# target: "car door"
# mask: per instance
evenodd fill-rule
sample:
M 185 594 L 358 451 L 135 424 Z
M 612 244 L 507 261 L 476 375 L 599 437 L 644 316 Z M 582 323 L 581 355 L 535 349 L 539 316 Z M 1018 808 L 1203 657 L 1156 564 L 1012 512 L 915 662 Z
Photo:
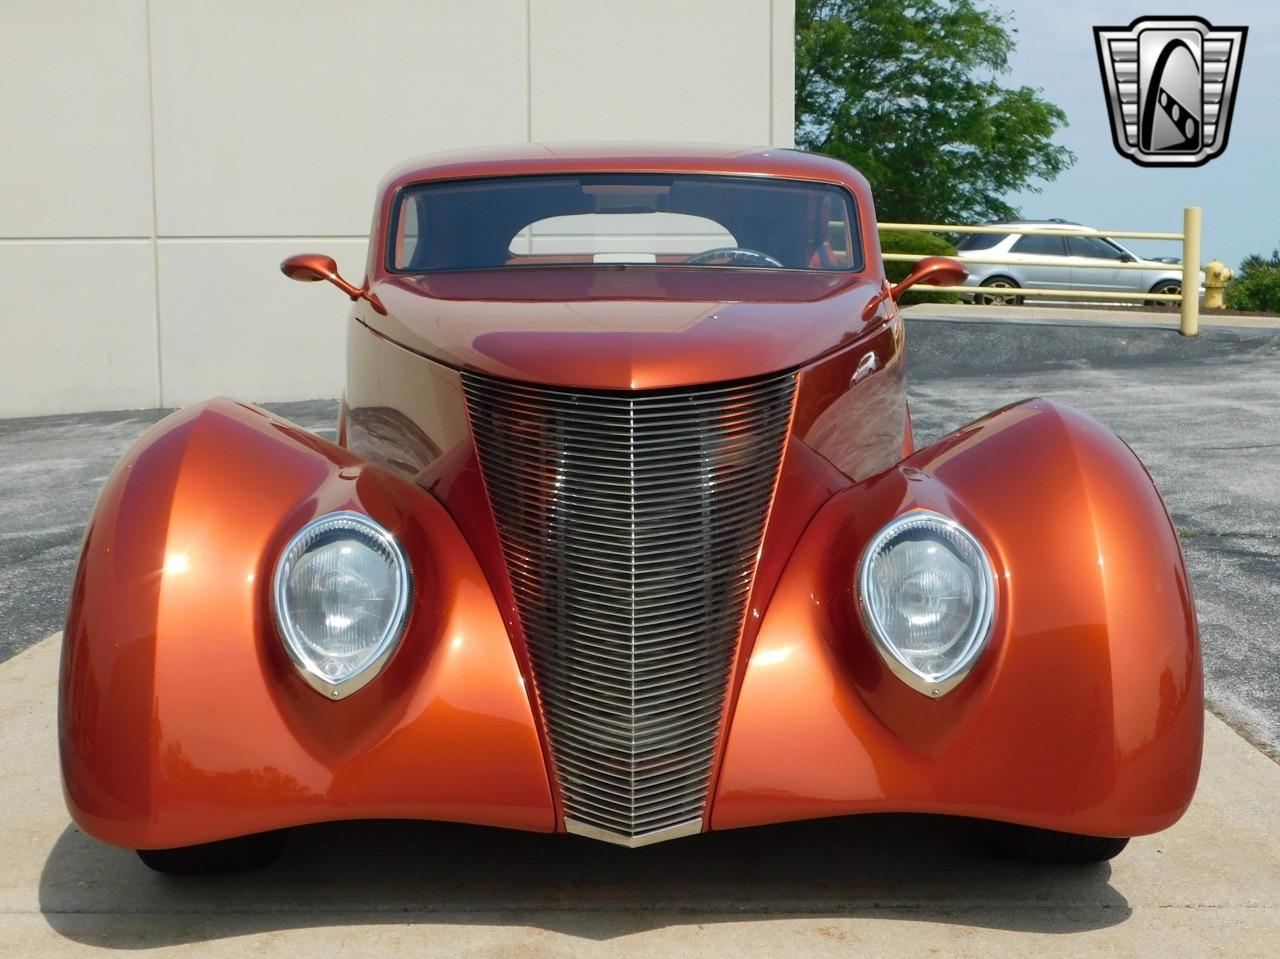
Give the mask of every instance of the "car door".
M 1128 255 L 1122 250 L 1100 237 L 1091 235 L 1072 235 L 1067 238 L 1069 258 L 1072 265 L 1071 276 L 1072 285 L 1077 288 L 1111 291 L 1138 290 L 1144 275 L 1142 271 L 1125 269 L 1116 266 L 1128 259 Z
M 1071 287 L 1071 269 L 1067 260 L 1063 235 L 1020 235 L 1010 248 L 1010 259 L 1016 262 L 1016 273 L 1015 277 L 1021 286 L 1032 288 L 1061 289 Z

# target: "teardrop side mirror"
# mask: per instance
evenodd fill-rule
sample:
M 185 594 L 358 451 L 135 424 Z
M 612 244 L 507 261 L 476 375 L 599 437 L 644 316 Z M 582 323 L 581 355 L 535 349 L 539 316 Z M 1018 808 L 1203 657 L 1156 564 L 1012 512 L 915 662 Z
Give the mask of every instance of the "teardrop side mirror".
M 281 272 L 291 279 L 303 282 L 328 281 L 337 287 L 353 301 L 364 299 L 380 314 L 386 315 L 386 311 L 377 295 L 366 289 L 358 287 L 346 280 L 339 274 L 336 262 L 332 257 L 322 254 L 304 253 L 294 255 L 284 260 L 280 266 Z
M 890 296 L 896 302 L 905 291 L 916 284 L 943 286 L 962 284 L 968 277 L 968 270 L 958 261 L 947 257 L 935 256 L 925 258 L 917 262 L 912 272 L 904 279 L 890 289 Z
M 336 262 L 333 258 L 326 255 L 305 253 L 292 256 L 283 261 L 280 266 L 282 273 L 291 279 L 306 282 L 325 280 L 340 279 Z

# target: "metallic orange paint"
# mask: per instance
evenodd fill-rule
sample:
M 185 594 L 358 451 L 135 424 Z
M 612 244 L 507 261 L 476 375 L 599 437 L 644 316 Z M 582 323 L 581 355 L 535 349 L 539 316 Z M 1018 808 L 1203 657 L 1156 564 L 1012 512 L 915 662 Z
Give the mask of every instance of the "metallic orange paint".
M 842 274 L 733 269 L 616 266 L 581 268 L 493 271 L 423 276 L 395 276 L 376 285 L 389 316 L 367 316 L 364 321 L 374 331 L 412 351 L 446 364 L 539 384 L 599 389 L 650 389 L 740 379 L 792 368 L 849 344 L 875 321 L 862 319 L 865 308 L 881 287 L 881 281 Z
M 448 364 L 541 384 L 607 389 L 657 388 L 736 379 L 797 367 L 849 343 L 868 329 L 867 305 L 884 287 L 873 205 L 867 181 L 848 165 L 825 157 L 789 150 L 683 146 L 534 145 L 431 156 L 407 163 L 385 178 L 370 243 L 368 282 L 389 313 L 361 317 L 375 331 L 413 351 Z M 866 266 L 859 273 L 635 266 L 469 272 L 423 275 L 393 274 L 386 269 L 387 250 L 396 240 L 384 235 L 398 190 L 411 184 L 458 178 L 613 171 L 783 177 L 836 184 L 854 196 Z
M 968 276 L 968 271 L 959 261 L 945 257 L 936 256 L 925 258 L 917 262 L 909 275 L 890 289 L 890 297 L 896 301 L 909 289 L 916 284 L 933 285 L 961 285 Z
M 1196 622 L 1186 573 L 1171 522 L 1140 463 L 1120 440 L 1088 418 L 1043 400 L 1003 410 L 911 456 L 896 467 L 831 499 L 810 526 L 788 564 L 761 625 L 736 707 L 715 800 L 714 829 L 858 812 L 905 811 L 969 815 L 1093 835 L 1128 836 L 1158 831 L 1175 822 L 1190 802 L 1199 771 L 1203 720 L 1202 682 Z M 857 620 L 852 573 L 863 545 L 888 519 L 919 507 L 959 518 L 982 540 L 996 565 L 1000 601 L 991 644 L 965 682 L 938 701 L 922 697 L 889 674 Z
M 87 533 L 66 629 L 60 719 L 66 800 L 80 826 L 105 841 L 141 848 L 176 846 L 313 821 L 373 817 L 436 818 L 548 831 L 564 827 L 532 671 L 468 423 L 459 372 L 466 368 L 549 385 L 602 389 L 656 388 L 749 377 L 786 369 L 799 372 L 792 419 L 734 665 L 706 818 L 709 829 L 882 809 L 958 813 L 1102 835 L 1127 836 L 1167 827 L 1189 802 L 1200 764 L 1201 677 L 1194 611 L 1176 536 L 1150 478 L 1122 442 L 1091 420 L 1042 400 L 1008 408 L 914 453 L 906 399 L 903 326 L 882 271 L 869 189 L 843 163 L 790 151 L 707 148 L 525 148 L 415 162 L 388 177 L 374 220 L 368 275 L 349 322 L 347 383 L 335 446 L 252 407 L 219 400 L 173 414 L 145 436 L 109 478 Z M 427 179 L 600 170 L 705 172 L 815 179 L 842 184 L 857 198 L 867 267 L 859 274 L 621 266 L 422 276 L 388 275 L 382 225 L 398 188 Z M 344 507 L 367 512 L 402 539 L 418 587 L 406 635 L 382 674 L 346 700 L 325 701 L 296 676 L 277 638 L 267 592 L 278 549 L 308 518 Z M 947 696 L 930 701 L 891 676 L 861 630 L 851 584 L 860 549 L 887 519 L 920 506 L 958 518 L 979 537 L 997 565 L 1000 600 L 991 643 L 967 679 Z M 916 272 L 941 277 L 950 266 L 924 263 Z
M 220 400 L 175 413 L 145 436 L 110 477 L 87 534 L 65 639 L 60 720 L 65 792 L 73 817 L 88 833 L 135 849 L 186 845 L 298 823 L 346 818 L 433 818 L 547 831 L 554 827 L 547 769 L 524 684 L 495 602 L 468 545 L 438 502 L 410 483 L 254 408 Z M 269 608 L 270 577 L 278 548 L 309 518 L 338 509 L 363 510 L 393 531 L 413 558 L 416 591 L 406 635 L 385 670 L 365 688 L 341 702 L 326 701 L 303 683 L 285 657 Z
M 377 295 L 364 288 L 357 287 L 342 277 L 338 271 L 336 262 L 332 257 L 322 254 L 297 254 L 287 258 L 281 264 L 281 272 L 286 276 L 297 281 L 312 282 L 323 280 L 330 282 L 348 296 L 352 301 L 364 299 L 380 314 L 385 315 L 385 309 Z

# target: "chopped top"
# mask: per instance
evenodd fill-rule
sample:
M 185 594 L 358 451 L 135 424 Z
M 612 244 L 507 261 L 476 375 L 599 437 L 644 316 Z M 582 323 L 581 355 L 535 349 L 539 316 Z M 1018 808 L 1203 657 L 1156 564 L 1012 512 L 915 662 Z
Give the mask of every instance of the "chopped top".
M 576 143 L 554 144 L 529 143 L 504 146 L 473 148 L 435 153 L 411 159 L 392 170 L 383 181 L 383 190 L 413 181 L 542 172 L 651 171 L 707 172 L 752 175 L 770 175 L 862 185 L 865 181 L 847 164 L 826 156 L 779 147 L 696 144 L 631 143 Z

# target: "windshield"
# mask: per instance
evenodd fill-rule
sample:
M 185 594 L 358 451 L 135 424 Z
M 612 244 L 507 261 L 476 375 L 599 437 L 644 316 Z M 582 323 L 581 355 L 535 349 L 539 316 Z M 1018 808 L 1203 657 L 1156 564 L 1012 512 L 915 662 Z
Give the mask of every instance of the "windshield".
M 853 197 L 841 187 L 791 180 L 707 175 L 610 173 L 583 175 L 543 175 L 441 182 L 405 187 L 396 197 L 391 224 L 387 267 L 398 273 L 629 264 L 834 271 L 861 270 L 863 261 Z

